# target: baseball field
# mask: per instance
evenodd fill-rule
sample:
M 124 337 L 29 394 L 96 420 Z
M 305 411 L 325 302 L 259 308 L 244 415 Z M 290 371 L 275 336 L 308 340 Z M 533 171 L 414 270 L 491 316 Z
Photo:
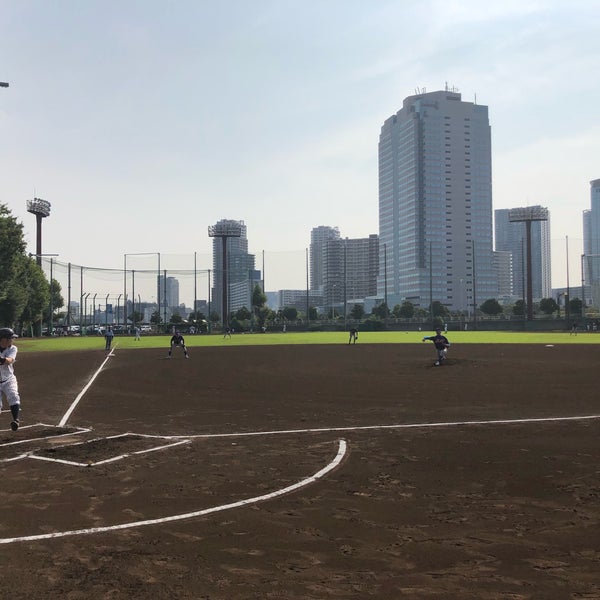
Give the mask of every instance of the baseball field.
M 599 347 L 594 334 L 496 334 L 457 332 L 448 335 L 452 344 L 446 365 L 434 368 L 435 350 L 416 333 L 364 334 L 350 347 L 346 333 L 189 337 L 190 361 L 178 349 L 166 360 L 169 337 L 116 338 L 112 353 L 105 352 L 102 338 L 20 340 L 16 368 L 23 405 L 21 428 L 13 434 L 6 405 L 0 417 L 1 520 L 0 524 L 1 598 L 258 600 L 277 599 L 599 599 L 600 591 L 600 412 L 597 382 Z

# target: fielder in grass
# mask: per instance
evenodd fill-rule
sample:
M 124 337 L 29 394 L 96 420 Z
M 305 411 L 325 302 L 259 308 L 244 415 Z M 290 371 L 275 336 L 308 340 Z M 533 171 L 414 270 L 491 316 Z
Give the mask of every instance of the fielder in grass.
M 446 359 L 447 355 L 448 348 L 450 347 L 450 343 L 446 337 L 442 334 L 441 329 L 436 329 L 436 335 L 434 336 L 423 337 L 422 342 L 429 340 L 433 342 L 436 350 L 437 355 L 437 359 L 433 366 L 441 366 Z

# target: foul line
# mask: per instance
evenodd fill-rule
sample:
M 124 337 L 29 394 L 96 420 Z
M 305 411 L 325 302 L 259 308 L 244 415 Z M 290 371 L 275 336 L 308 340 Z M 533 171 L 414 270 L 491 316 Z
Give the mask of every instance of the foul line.
M 112 349 L 98 369 L 93 375 L 89 381 L 75 399 L 59 423 L 57 427 L 64 427 L 72 413 L 83 396 L 87 391 L 90 387 L 103 368 L 106 363 L 110 358 L 114 356 Z
M 323 477 L 334 469 L 340 464 L 346 453 L 347 447 L 345 440 L 340 439 L 337 453 L 334 459 L 326 466 L 313 475 L 287 487 L 262 495 L 232 503 L 187 513 L 160 518 L 109 526 L 90 528 L 45 534 L 8 538 L 0 538 L 0 544 L 7 544 L 16 542 L 44 540 L 70 536 L 100 533 L 177 521 L 185 520 L 248 505 L 278 497 L 301 488 L 314 482 Z
M 390 429 L 433 428 L 479 425 L 494 425 L 573 421 L 600 419 L 600 415 L 583 415 L 581 416 L 528 418 L 493 420 L 418 423 L 383 425 L 337 427 L 296 429 L 231 433 L 199 434 L 190 434 L 175 436 L 163 436 L 168 438 L 177 439 L 181 438 L 196 439 L 238 437 L 260 436 L 305 433 L 324 433 Z

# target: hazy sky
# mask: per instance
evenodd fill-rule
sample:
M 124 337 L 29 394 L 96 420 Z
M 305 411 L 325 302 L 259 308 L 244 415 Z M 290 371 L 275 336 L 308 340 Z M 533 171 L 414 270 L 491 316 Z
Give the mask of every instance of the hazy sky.
M 100 267 L 122 267 L 124 253 L 160 252 L 165 255 L 202 255 L 209 262 L 212 246 L 206 227 L 223 218 L 242 220 L 247 224 L 250 252 L 290 253 L 302 268 L 312 228 L 319 225 L 339 226 L 342 236 L 365 237 L 378 231 L 378 184 L 377 145 L 381 126 L 418 87 L 431 91 L 454 85 L 466 100 L 488 105 L 492 132 L 494 209 L 537 204 L 550 208 L 553 245 L 553 287 L 564 285 L 565 236 L 570 244 L 571 285 L 578 284 L 583 210 L 590 207 L 590 180 L 600 178 L 600 1 L 540 1 L 362 0 L 133 1 L 123 0 L 0 0 L 0 80 L 11 84 L 0 90 L 0 198 L 24 224 L 31 251 L 35 251 L 35 218 L 26 212 L 25 202 L 35 195 L 52 202 L 52 215 L 44 221 L 44 252 L 59 253 L 61 261 Z M 293 277 L 270 278 L 266 288 L 304 287 L 305 273 L 301 268 Z

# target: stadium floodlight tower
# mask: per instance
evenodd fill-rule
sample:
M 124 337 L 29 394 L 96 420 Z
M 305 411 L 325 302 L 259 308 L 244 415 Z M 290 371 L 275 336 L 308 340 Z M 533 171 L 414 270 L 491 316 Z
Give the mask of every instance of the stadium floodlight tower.
M 228 262 L 227 257 L 227 239 L 231 237 L 241 237 L 242 233 L 243 221 L 233 221 L 225 220 L 208 227 L 208 231 L 209 237 L 221 238 L 222 242 L 222 322 L 224 331 L 229 324 L 228 303 L 228 279 L 227 266 Z
M 526 227 L 526 261 L 527 283 L 527 320 L 533 320 L 533 303 L 532 280 L 532 266 L 531 243 L 531 223 L 534 221 L 548 221 L 548 209 L 541 206 L 530 206 L 510 209 L 508 214 L 509 222 L 524 222 Z
M 27 211 L 35 215 L 36 217 L 37 230 L 36 239 L 36 259 L 39 266 L 41 266 L 42 254 L 42 219 L 49 216 L 51 205 L 48 201 L 39 198 L 35 198 L 32 200 L 27 200 Z

